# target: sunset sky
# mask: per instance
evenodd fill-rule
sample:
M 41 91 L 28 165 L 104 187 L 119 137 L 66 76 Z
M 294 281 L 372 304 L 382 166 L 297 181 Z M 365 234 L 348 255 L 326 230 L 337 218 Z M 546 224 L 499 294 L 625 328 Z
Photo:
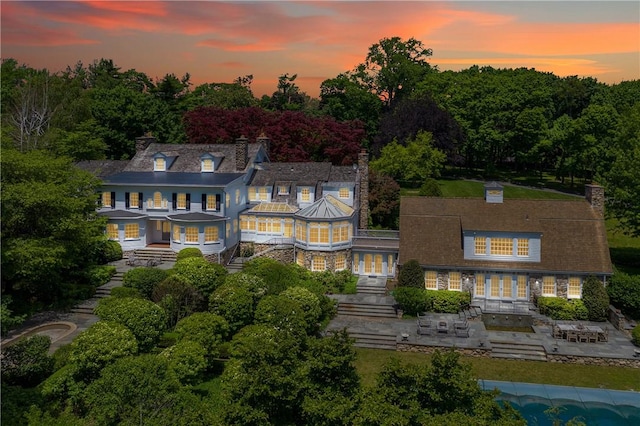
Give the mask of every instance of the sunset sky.
M 253 91 L 256 96 L 275 92 L 278 76 L 285 73 L 298 74 L 297 84 L 309 95 L 318 97 L 320 83 L 363 62 L 369 46 L 385 37 L 416 38 L 434 50 L 430 63 L 442 70 L 460 70 L 475 64 L 504 68 L 527 67 L 560 75 L 591 76 L 609 84 L 640 78 L 640 1 L 405 1 L 320 1 L 228 1 L 140 1 L 1 1 L 1 58 L 12 58 L 31 67 L 60 71 L 81 61 L 86 65 L 99 58 L 109 58 L 124 71 L 132 68 L 145 73 L 153 79 L 172 73 L 180 77 L 188 72 L 194 85 L 210 82 L 231 82 L 238 76 L 254 74 Z

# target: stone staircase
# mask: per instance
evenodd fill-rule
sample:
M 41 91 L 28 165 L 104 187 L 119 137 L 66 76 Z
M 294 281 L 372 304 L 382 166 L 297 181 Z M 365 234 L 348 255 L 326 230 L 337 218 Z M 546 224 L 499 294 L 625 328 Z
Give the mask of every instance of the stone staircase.
M 546 351 L 542 345 L 531 343 L 522 343 L 492 340 L 491 341 L 491 358 L 512 359 L 524 360 L 543 361 L 547 361 Z
M 167 261 L 171 262 L 175 262 L 178 254 L 170 249 L 162 248 L 145 248 L 143 249 L 136 249 L 133 253 L 137 260 L 144 262 L 151 260 L 155 260 L 160 259 L 164 262 Z
M 340 302 L 337 309 L 337 314 L 346 316 L 359 317 L 392 318 L 397 318 L 396 310 L 392 304 L 380 304 L 361 302 L 353 301 L 355 302 Z
M 393 334 L 376 331 L 371 331 L 355 328 L 348 328 L 347 332 L 350 338 L 354 339 L 354 343 L 353 346 L 363 348 L 390 350 L 396 351 L 396 334 Z M 326 330 L 329 334 L 338 330 Z
M 83 301 L 74 306 L 70 311 L 71 313 L 92 314 L 100 299 L 105 298 L 110 296 L 111 290 L 114 287 L 122 286 L 123 275 L 125 271 L 118 269 L 109 282 L 97 288 L 92 298 Z
M 230 274 L 231 273 L 241 272 L 242 268 L 243 268 L 244 260 L 243 258 L 234 258 L 231 262 L 226 265 L 226 268 Z
M 358 294 L 366 294 L 379 295 L 383 296 L 386 295 L 386 287 L 384 287 L 366 282 L 364 283 L 358 282 L 356 289 Z

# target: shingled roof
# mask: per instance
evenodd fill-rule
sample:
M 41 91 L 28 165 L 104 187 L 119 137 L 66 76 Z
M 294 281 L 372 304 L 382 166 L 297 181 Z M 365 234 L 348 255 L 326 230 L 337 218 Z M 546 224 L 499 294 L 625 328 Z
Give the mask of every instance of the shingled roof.
M 104 178 L 119 173 L 124 170 L 129 162 L 128 160 L 84 160 L 75 164 L 81 169 L 91 173 L 100 178 Z
M 483 199 L 455 198 L 402 197 L 400 211 L 400 263 L 414 258 L 425 267 L 531 271 L 562 273 L 579 273 L 612 274 L 612 269 L 604 221 L 586 200 L 545 200 L 505 199 L 503 203 L 487 203 Z M 541 262 L 507 262 L 464 259 L 463 246 L 463 231 L 528 232 L 541 233 Z
M 148 172 L 154 170 L 153 161 L 156 154 L 161 153 L 168 157 L 174 158 L 166 172 L 201 173 L 201 156 L 207 153 L 222 160 L 215 173 L 233 173 L 246 171 L 236 169 L 236 144 L 183 144 L 177 145 L 171 144 L 151 143 L 144 150 L 138 151 L 125 168 L 126 172 Z M 260 147 L 259 143 L 247 144 L 249 165 L 256 156 Z

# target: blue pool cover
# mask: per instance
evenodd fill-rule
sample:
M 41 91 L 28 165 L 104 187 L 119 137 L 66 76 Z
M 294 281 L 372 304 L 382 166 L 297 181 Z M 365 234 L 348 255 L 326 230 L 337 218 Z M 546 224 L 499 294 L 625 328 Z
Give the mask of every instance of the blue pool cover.
M 552 417 L 544 413 L 547 409 L 556 407 L 560 410 L 556 417 L 564 423 L 571 419 L 580 420 L 588 425 L 607 426 L 635 426 L 640 425 L 640 392 L 575 387 L 525 383 L 483 380 L 479 380 L 480 386 L 485 390 L 497 389 L 502 393 L 495 399 L 507 402 L 521 413 L 529 425 L 536 425 L 540 426 L 553 425 Z

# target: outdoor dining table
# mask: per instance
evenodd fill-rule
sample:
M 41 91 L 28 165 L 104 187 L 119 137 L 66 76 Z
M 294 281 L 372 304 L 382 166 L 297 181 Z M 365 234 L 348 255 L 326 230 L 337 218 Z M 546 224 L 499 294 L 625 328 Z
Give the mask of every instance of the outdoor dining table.
M 558 324 L 557 326 L 561 333 L 563 339 L 571 340 L 572 336 L 575 336 L 575 341 L 590 341 L 589 336 L 596 335 L 594 342 L 601 341 L 605 334 L 604 330 L 599 326 L 588 326 L 577 324 Z

